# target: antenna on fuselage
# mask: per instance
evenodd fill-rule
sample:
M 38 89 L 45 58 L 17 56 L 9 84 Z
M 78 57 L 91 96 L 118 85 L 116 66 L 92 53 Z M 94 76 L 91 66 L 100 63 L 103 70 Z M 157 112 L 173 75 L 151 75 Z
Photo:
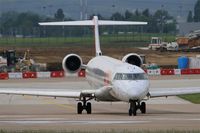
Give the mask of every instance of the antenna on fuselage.
M 74 21 L 70 21 L 56 22 L 49 22 L 39 23 L 39 25 L 46 26 L 94 26 L 95 45 L 95 50 L 96 56 L 101 56 L 102 54 L 100 47 L 99 30 L 99 26 L 102 25 L 145 25 L 148 23 L 146 22 L 139 22 L 133 21 L 135 22 L 129 21 L 118 21 L 102 20 L 98 20 L 98 18 L 99 17 L 95 16 L 94 15 L 93 20 Z

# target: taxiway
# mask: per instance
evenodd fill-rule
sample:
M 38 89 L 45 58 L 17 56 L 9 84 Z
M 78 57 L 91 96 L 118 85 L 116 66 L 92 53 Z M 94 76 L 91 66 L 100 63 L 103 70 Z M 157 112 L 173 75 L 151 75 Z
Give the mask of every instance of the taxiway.
M 113 103 L 100 102 L 92 101 L 93 110 L 91 115 L 87 115 L 85 112 L 81 115 L 76 115 L 76 103 L 75 99 L 57 98 L 40 97 L 22 96 L 0 95 L 0 128 L 10 130 L 25 130 L 29 129 L 38 130 L 42 129 L 49 130 L 83 130 L 87 131 L 92 130 L 92 131 L 117 130 L 164 130 L 168 129 L 187 130 L 200 130 L 200 105 L 188 102 L 177 97 L 161 98 L 152 99 L 147 102 L 147 114 L 142 114 L 138 113 L 138 116 L 132 117 L 128 116 L 128 112 L 129 104 L 121 102 Z M 17 80 L 10 80 L 0 81 L 1 88 L 12 88 L 27 89 L 31 88 L 38 89 L 51 89 L 56 91 L 63 90 L 72 90 L 91 89 L 88 84 L 84 79 L 77 79 L 73 78 L 54 79 L 39 79 Z M 173 77 L 174 76 L 162 78 L 156 77 L 152 77 L 151 83 L 151 87 L 157 89 L 175 87 L 198 87 L 200 84 L 200 79 L 192 77 L 185 78 Z

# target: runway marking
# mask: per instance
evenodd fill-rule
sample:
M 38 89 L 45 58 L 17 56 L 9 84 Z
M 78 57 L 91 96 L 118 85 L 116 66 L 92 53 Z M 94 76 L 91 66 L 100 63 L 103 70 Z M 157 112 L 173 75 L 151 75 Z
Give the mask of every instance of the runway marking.
M 200 118 L 187 118 L 189 119 L 185 118 L 152 118 L 149 120 L 159 120 L 172 121 L 200 121 Z
M 59 107 L 66 108 L 73 110 L 75 109 L 74 106 L 67 104 L 59 104 L 54 101 L 53 102 L 51 98 L 51 100 L 48 98 L 43 98 L 41 99 L 47 103 L 59 106 Z
M 88 125 L 99 124 L 136 124 L 147 123 L 151 121 L 126 121 L 128 120 L 124 121 L 120 120 L 119 121 L 113 120 L 94 120 L 90 121 L 86 120 L 74 121 L 68 120 L 70 121 L 66 120 L 0 120 L 0 124 L 6 123 L 7 124 L 21 124 L 25 125 L 34 124 L 63 124 L 78 125 L 76 124 L 81 125 L 79 124 L 84 125 L 90 124 Z

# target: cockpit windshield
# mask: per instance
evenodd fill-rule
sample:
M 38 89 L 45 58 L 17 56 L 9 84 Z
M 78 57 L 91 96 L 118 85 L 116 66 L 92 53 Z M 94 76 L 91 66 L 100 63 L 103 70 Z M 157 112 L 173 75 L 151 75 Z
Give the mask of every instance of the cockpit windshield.
M 115 80 L 147 80 L 148 79 L 147 74 L 143 73 L 116 73 L 114 79 Z

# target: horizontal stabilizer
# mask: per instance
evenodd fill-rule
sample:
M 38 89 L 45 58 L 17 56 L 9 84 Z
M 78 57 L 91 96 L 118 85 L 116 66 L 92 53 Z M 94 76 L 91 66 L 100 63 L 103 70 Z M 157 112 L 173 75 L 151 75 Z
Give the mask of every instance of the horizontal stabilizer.
M 147 22 L 132 21 L 113 21 L 99 20 L 98 23 L 100 25 L 147 25 Z
M 87 20 L 83 21 L 70 21 L 56 22 L 45 22 L 39 23 L 39 25 L 44 26 L 66 26 L 64 25 L 69 26 L 89 26 L 93 25 L 93 22 L 90 20 Z
M 39 23 L 39 25 L 44 26 L 93 26 L 96 24 L 92 21 L 94 20 L 85 20 L 83 21 L 71 21 L 55 22 L 49 22 Z M 98 20 L 98 25 L 145 25 L 148 23 L 146 22 L 142 22 L 132 21 L 134 22 L 130 21 L 112 21 L 102 20 Z

